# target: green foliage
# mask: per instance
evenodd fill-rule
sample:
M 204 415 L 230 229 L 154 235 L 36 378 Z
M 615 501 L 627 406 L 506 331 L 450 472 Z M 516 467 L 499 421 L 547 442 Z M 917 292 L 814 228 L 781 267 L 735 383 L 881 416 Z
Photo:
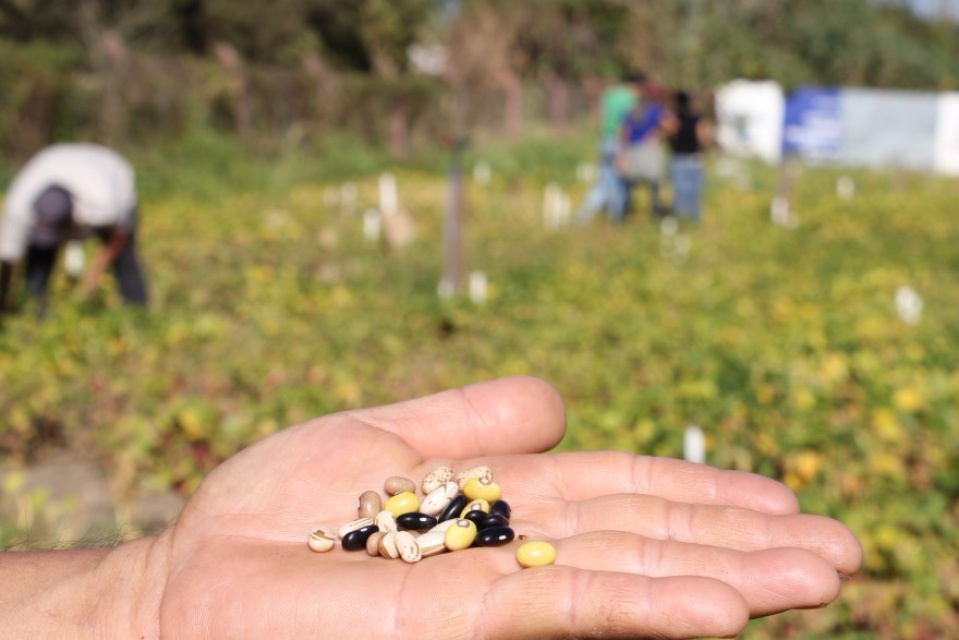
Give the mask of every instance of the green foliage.
M 362 210 L 377 203 L 376 178 L 332 173 L 336 154 L 313 157 L 302 148 L 255 159 L 214 138 L 170 150 L 172 163 L 145 156 L 142 246 L 155 298 L 148 313 L 121 307 L 109 282 L 96 303 L 80 302 L 68 280 L 58 277 L 52 314 L 41 324 L 25 313 L 11 318 L 0 332 L 0 415 L 6 416 L 0 440 L 6 459 L 25 459 L 42 425 L 57 425 L 72 447 L 92 453 L 109 469 L 118 496 L 168 486 L 189 494 L 216 463 L 264 435 L 319 414 L 407 398 L 492 376 L 524 372 L 555 382 L 568 401 L 569 431 L 559 449 L 609 448 L 680 457 L 684 428 L 693 422 L 705 428 L 711 464 L 762 473 L 790 484 L 806 509 L 839 517 L 861 537 L 865 550 L 864 574 L 846 586 L 839 604 L 809 614 L 798 612 L 753 623 L 746 638 L 860 637 L 864 631 L 884 637 L 953 637 L 959 596 L 953 559 L 959 549 L 959 382 L 954 363 L 959 344 L 959 268 L 953 180 L 910 175 L 901 189 L 884 173 L 854 172 L 858 195 L 849 203 L 835 197 L 836 170 L 807 168 L 796 187 L 797 230 L 770 225 L 768 207 L 774 176 L 768 168 L 753 169 L 755 189 L 744 191 L 715 177 L 710 186 L 704 223 L 678 230 L 692 246 L 687 256 L 642 215 L 619 227 L 601 224 L 550 231 L 541 226 L 542 188 L 550 180 L 567 186 L 577 202 L 587 186 L 574 180 L 574 164 L 592 153 L 591 142 L 554 139 L 510 148 L 472 147 L 467 161 L 488 160 L 494 170 L 490 186 L 467 183 L 468 262 L 489 276 L 491 297 L 483 304 L 437 298 L 446 182 L 439 171 L 397 170 L 401 203 L 415 219 L 420 240 L 401 251 L 386 251 L 362 235 Z M 892 298 L 904 283 L 921 291 L 927 307 L 919 325 L 906 325 L 897 318 Z M 44 501 L 35 497 L 33 520 L 3 519 L 0 536 L 20 540 L 31 522 L 46 522 Z M 358 169 L 379 169 L 378 158 L 342 148 Z M 354 207 L 340 197 L 343 179 L 351 178 L 359 193 Z

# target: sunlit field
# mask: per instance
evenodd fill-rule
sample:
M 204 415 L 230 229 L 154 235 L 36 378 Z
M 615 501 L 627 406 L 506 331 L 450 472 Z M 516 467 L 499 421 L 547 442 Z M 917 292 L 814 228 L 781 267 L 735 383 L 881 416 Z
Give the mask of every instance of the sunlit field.
M 52 311 L 43 323 L 34 322 L 28 306 L 0 328 L 0 455 L 15 466 L 5 475 L 0 510 L 0 543 L 11 548 L 56 537 L 57 518 L 71 508 L 22 490 L 19 468 L 59 447 L 96 459 L 107 469 L 112 498 L 120 504 L 147 490 L 172 489 L 188 496 L 213 466 L 247 444 L 292 423 L 329 412 L 399 400 L 494 376 L 519 373 L 539 375 L 555 384 L 568 400 L 569 432 L 560 449 L 618 449 L 681 458 L 685 428 L 698 424 L 706 433 L 708 463 L 777 477 L 797 491 L 805 509 L 842 518 L 865 543 L 865 568 L 831 608 L 752 622 L 746 638 L 881 637 L 942 638 L 959 634 L 959 265 L 956 181 L 938 177 L 806 167 L 795 186 L 795 226 L 772 225 L 769 212 L 777 174 L 772 168 L 744 165 L 728 176 L 713 161 L 704 220 L 672 227 L 650 219 L 640 190 L 637 215 L 619 227 L 598 218 L 586 225 L 544 225 L 544 186 L 556 181 L 577 206 L 589 184 L 577 177 L 574 159 L 506 166 L 504 159 L 471 151 L 467 158 L 464 210 L 467 272 L 481 272 L 489 286 L 445 299 L 436 294 L 443 266 L 442 237 L 448 187 L 442 170 L 394 169 L 401 205 L 415 221 L 416 239 L 406 247 L 389 247 L 363 220 L 378 201 L 377 171 L 347 180 L 292 181 L 281 189 L 242 183 L 205 190 L 151 187 L 144 198 L 140 244 L 151 278 L 153 306 L 146 314 L 121 307 L 108 280 L 100 300 L 80 301 L 65 274 L 59 274 Z M 905 286 L 921 296 L 921 314 L 901 317 L 895 295 Z M 853 178 L 856 193 L 843 199 L 835 188 L 841 175 Z M 489 161 L 489 182 L 477 180 L 471 171 L 478 160 Z

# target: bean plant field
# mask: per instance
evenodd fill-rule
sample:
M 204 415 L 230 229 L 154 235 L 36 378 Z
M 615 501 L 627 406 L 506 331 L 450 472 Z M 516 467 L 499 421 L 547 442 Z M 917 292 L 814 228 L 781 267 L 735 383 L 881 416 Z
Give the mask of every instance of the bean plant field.
M 396 401 L 503 374 L 536 374 L 554 383 L 567 400 L 569 429 L 560 449 L 618 449 L 680 458 L 685 427 L 696 424 L 705 431 L 709 464 L 753 471 L 784 481 L 797 492 L 805 509 L 841 518 L 860 536 L 866 552 L 862 574 L 846 584 L 839 601 L 824 610 L 791 613 L 751 623 L 745 638 L 939 638 L 959 636 L 959 222 L 955 179 L 806 166 L 794 184 L 792 225 L 772 224 L 769 214 L 776 169 L 742 164 L 734 175 L 714 157 L 702 223 L 662 224 L 647 215 L 641 190 L 637 214 L 624 224 L 544 225 L 543 187 L 554 181 L 578 204 L 589 185 L 577 177 L 576 162 L 590 159 L 586 144 L 581 155 L 543 152 L 521 162 L 507 153 L 467 153 L 464 200 L 466 269 L 486 275 L 486 298 L 438 297 L 448 179 L 442 168 L 392 166 L 401 205 L 415 222 L 416 239 L 406 247 L 391 247 L 364 234 L 364 212 L 377 205 L 379 169 L 285 181 L 280 188 L 212 168 L 195 169 L 208 184 L 202 189 L 182 185 L 145 176 L 140 244 L 151 279 L 153 304 L 146 312 L 121 307 L 108 279 L 97 300 L 82 300 L 65 274 L 58 274 L 52 306 L 44 322 L 36 322 L 28 305 L 0 328 L 0 452 L 7 470 L 0 499 L 0 545 L 15 548 L 56 532 L 56 514 L 68 508 L 18 490 L 19 471 L 57 447 L 97 460 L 107 471 L 113 500 L 121 502 L 147 490 L 172 490 L 188 496 L 212 467 L 244 446 L 287 425 L 336 410 Z M 921 314 L 901 317 L 895 298 L 906 286 L 921 297 Z M 476 180 L 471 168 L 479 161 L 489 162 L 489 180 Z M 839 180 L 855 185 L 854 193 L 836 194 Z

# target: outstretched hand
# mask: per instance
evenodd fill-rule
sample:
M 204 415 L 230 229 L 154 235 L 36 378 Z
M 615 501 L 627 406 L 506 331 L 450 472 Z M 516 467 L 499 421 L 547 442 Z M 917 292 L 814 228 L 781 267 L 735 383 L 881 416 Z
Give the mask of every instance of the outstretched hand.
M 795 496 L 781 484 L 756 475 L 714 469 L 702 465 L 615 452 L 539 454 L 563 437 L 564 405 L 550 385 L 532 378 L 505 378 L 391 406 L 332 415 L 282 431 L 229 459 L 207 478 L 175 524 L 156 540 L 147 573 L 151 578 L 139 608 L 140 624 L 156 626 L 164 637 L 399 637 L 403 638 L 625 636 L 687 637 L 736 634 L 751 617 L 830 603 L 839 594 L 840 578 L 858 570 L 862 552 L 856 537 L 838 521 L 799 513 Z M 517 533 L 556 544 L 556 565 L 522 570 L 514 559 L 515 544 L 443 554 L 412 564 L 337 549 L 321 554 L 310 552 L 305 541 L 314 523 L 341 524 L 356 517 L 357 496 L 367 489 L 381 490 L 385 477 L 404 474 L 417 482 L 440 463 L 458 470 L 477 464 L 489 464 L 513 508 L 512 525 Z

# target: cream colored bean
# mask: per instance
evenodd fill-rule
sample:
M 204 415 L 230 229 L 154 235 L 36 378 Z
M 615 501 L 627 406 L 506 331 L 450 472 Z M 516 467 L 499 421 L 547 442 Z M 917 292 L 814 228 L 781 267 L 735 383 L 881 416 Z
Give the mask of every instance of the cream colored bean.
M 459 473 L 457 477 L 457 481 L 461 490 L 468 480 L 475 478 L 485 478 L 491 481 L 492 479 L 492 471 L 489 466 L 481 465 L 466 470 Z
M 428 557 L 442 553 L 446 550 L 445 539 L 445 531 L 437 531 L 431 530 L 417 537 L 416 542 L 420 550 L 423 557 Z M 447 522 L 455 522 L 455 520 L 451 520 Z
M 366 551 L 368 555 L 375 557 L 379 555 L 378 544 L 380 539 L 386 535 L 386 532 L 378 531 L 370 535 L 366 543 Z
M 443 484 L 453 481 L 454 477 L 453 470 L 447 466 L 440 466 L 428 473 L 424 478 L 421 484 L 421 489 L 424 494 L 430 494 Z
M 397 531 L 398 529 L 395 518 L 392 511 L 385 509 L 379 512 L 374 519 L 374 525 L 375 523 L 381 532 Z
M 380 537 L 377 548 L 380 555 L 386 558 L 395 559 L 399 557 L 399 552 L 396 541 L 398 533 L 395 531 L 388 532 L 382 537 Z
M 308 546 L 312 551 L 321 553 L 331 550 L 335 546 L 336 532 L 332 526 L 321 524 L 314 527 L 308 538 Z
M 454 482 L 446 482 L 441 485 L 429 493 L 422 501 L 419 508 L 419 511 L 428 515 L 435 516 L 439 515 L 450 503 L 459 491 L 458 485 Z
M 373 519 L 369 518 L 357 518 L 347 522 L 339 528 L 338 533 L 339 538 L 342 538 L 349 533 L 374 523 Z
M 444 532 L 456 523 L 456 518 L 452 518 L 439 523 L 431 529 L 427 531 L 427 533 L 438 532 Z
M 378 512 L 382 511 L 382 498 L 376 491 L 369 490 L 360 495 L 358 506 L 358 518 L 374 518 Z
M 384 482 L 384 489 L 388 496 L 393 496 L 405 492 L 410 492 L 415 493 L 416 489 L 415 483 L 411 480 L 407 478 L 399 476 L 391 476 Z
M 396 534 L 396 545 L 401 559 L 408 563 L 415 563 L 422 559 L 422 553 L 416 541 L 416 537 L 407 531 L 401 531 Z

